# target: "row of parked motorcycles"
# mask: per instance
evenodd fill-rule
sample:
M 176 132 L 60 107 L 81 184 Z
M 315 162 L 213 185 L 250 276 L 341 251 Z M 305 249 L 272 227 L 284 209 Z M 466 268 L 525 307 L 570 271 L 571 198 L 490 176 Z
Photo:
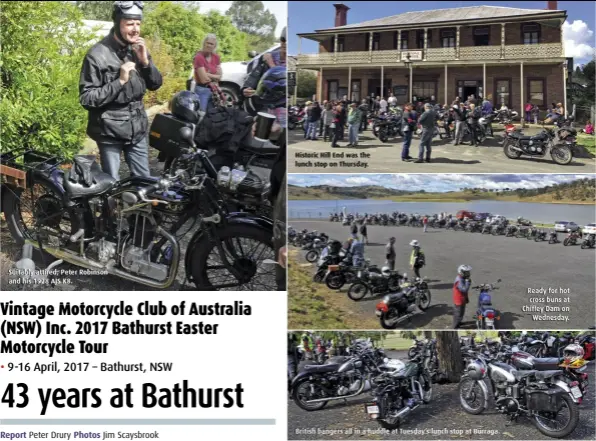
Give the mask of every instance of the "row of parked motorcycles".
M 582 235 L 580 231 L 570 231 L 565 238 L 561 241 L 556 231 L 550 231 L 533 226 L 531 221 L 520 219 L 514 224 L 506 220 L 487 222 L 483 220 L 463 219 L 457 219 L 450 217 L 441 219 L 437 214 L 428 216 L 428 228 L 443 228 L 447 230 L 460 231 L 498 236 L 522 238 L 538 242 L 547 241 L 551 244 L 563 243 L 564 246 L 568 246 L 580 244 L 582 249 L 596 248 L 596 235 L 592 234 Z M 362 216 L 350 214 L 345 216 L 331 213 L 328 221 L 335 222 L 342 222 L 342 225 L 362 224 L 366 220 L 367 225 L 423 227 L 423 215 L 394 212 L 390 214 L 379 214 Z
M 458 399 L 464 411 L 475 416 L 483 413 L 490 405 L 513 421 L 522 416 L 530 418 L 539 431 L 548 437 L 561 438 L 575 431 L 579 418 L 579 407 L 588 389 L 588 377 L 585 359 L 570 363 L 568 358 L 541 358 L 524 351 L 523 339 L 508 339 L 502 336 L 501 341 L 476 343 L 473 337 L 460 339 L 461 362 L 463 371 L 458 389 Z M 350 356 L 333 357 L 321 364 L 305 366 L 291 381 L 290 393 L 295 404 L 306 411 L 322 410 L 329 402 L 351 398 L 369 391 L 371 398 L 364 406 L 364 412 L 384 429 L 394 430 L 400 427 L 409 415 L 419 407 L 429 404 L 433 398 L 433 384 L 442 382 L 446 377 L 441 377 L 435 339 L 415 340 L 408 352 L 408 361 L 388 358 L 382 349 L 374 348 L 369 341 L 358 341 L 351 347 Z

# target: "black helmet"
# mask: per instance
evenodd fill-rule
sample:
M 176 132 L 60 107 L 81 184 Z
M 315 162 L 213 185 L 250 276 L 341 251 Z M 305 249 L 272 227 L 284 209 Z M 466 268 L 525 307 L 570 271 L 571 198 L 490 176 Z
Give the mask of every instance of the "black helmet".
M 136 20 L 142 20 L 143 2 L 141 1 L 115 1 L 113 4 L 112 18 L 115 24 L 118 25 L 121 19 Z
M 261 77 L 256 93 L 261 99 L 262 104 L 275 107 L 285 106 L 286 102 L 286 97 L 287 71 L 285 66 L 277 66 L 270 69 Z
M 198 123 L 199 119 L 199 115 L 198 111 L 200 107 L 199 99 L 195 93 L 188 91 L 180 91 L 172 98 L 171 111 L 174 116 L 188 122 L 194 123 Z

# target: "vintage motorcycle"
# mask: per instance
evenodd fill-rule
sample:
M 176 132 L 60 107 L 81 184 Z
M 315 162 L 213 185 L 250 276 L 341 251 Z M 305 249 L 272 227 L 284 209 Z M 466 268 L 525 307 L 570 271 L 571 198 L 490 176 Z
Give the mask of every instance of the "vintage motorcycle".
M 230 211 L 218 174 L 205 151 L 194 146 L 194 127 L 182 127 L 179 134 L 181 142 L 175 149 L 174 159 L 161 177 L 131 177 L 118 181 L 102 171 L 93 156 L 75 156 L 73 167 L 66 172 L 59 166 L 64 162 L 58 158 L 40 154 L 34 150 L 12 151 L 2 154 L 2 163 L 24 177 L 19 185 L 6 185 L 7 192 L 3 191 L 3 208 L 11 234 L 17 243 L 26 243 L 58 259 L 80 267 L 112 275 L 154 288 L 168 289 L 176 279 L 182 253 L 180 240 L 190 232 L 193 226 L 199 225 L 187 244 L 185 255 L 186 279 L 202 290 L 235 289 L 254 289 L 254 282 L 263 290 L 275 290 L 275 268 L 263 263 L 274 258 L 273 243 L 273 224 L 271 219 L 251 213 Z M 236 183 L 235 192 L 240 195 L 254 196 L 253 181 L 242 178 Z
M 419 354 L 406 363 L 399 360 L 388 360 L 378 368 L 383 372 L 373 377 L 372 401 L 365 404 L 365 412 L 383 428 L 389 430 L 394 430 L 398 428 L 408 414 L 421 405 L 430 403 L 433 391 L 431 377 L 424 363 L 426 356 Z
M 377 304 L 375 314 L 379 318 L 381 326 L 385 329 L 395 329 L 398 325 L 399 320 L 411 312 L 416 305 L 420 311 L 425 311 L 430 307 L 431 301 L 431 293 L 426 279 L 417 278 L 412 282 L 406 282 L 402 284 L 400 292 L 392 293 L 385 296 L 382 301 Z M 407 275 L 404 273 L 404 280 L 407 280 Z
M 563 374 L 561 370 L 538 371 L 534 370 L 517 370 L 512 366 L 501 361 L 496 356 L 478 353 L 467 365 L 459 386 L 460 404 L 467 413 L 477 415 L 487 410 L 491 395 L 498 411 L 508 415 L 512 422 L 520 416 L 526 416 L 532 419 L 537 429 L 546 436 L 560 438 L 567 436 L 575 430 L 579 419 L 579 398 L 562 378 Z M 563 414 L 561 420 L 559 422 L 559 414 Z
M 342 400 L 359 395 L 364 392 L 371 389 L 371 375 L 378 370 L 378 366 L 382 364 L 386 358 L 382 350 L 367 346 L 361 347 L 351 348 L 351 357 L 335 357 L 320 365 L 308 365 L 292 380 L 291 389 L 291 395 L 294 402 L 302 409 L 308 411 L 315 411 L 323 409 L 330 401 Z
M 564 239 L 563 244 L 564 246 L 575 245 L 576 245 L 578 241 L 581 237 L 579 232 L 577 231 L 573 231 L 568 234 L 568 236 Z
M 396 271 L 390 271 L 387 267 L 383 267 L 380 273 L 371 270 L 371 267 L 367 270 L 359 271 L 356 279 L 350 286 L 347 293 L 348 297 L 355 301 L 361 300 L 363 298 L 369 293 L 376 294 L 384 294 L 390 292 L 394 292 L 399 290 L 402 279 L 401 274 Z
M 581 244 L 581 249 L 583 249 L 594 248 L 596 244 L 596 235 L 594 234 L 588 234 L 584 239 Z

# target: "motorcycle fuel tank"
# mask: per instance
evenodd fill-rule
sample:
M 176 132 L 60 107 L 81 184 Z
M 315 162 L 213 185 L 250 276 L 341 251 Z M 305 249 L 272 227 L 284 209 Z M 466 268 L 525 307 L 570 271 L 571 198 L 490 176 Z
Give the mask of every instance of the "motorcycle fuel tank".
M 488 365 L 491 379 L 496 382 L 506 382 L 512 384 L 516 382 L 515 378 L 511 371 L 516 369 L 504 363 L 492 363 Z
M 340 373 L 345 373 L 353 370 L 362 368 L 363 364 L 361 360 L 348 360 L 340 366 L 337 372 Z

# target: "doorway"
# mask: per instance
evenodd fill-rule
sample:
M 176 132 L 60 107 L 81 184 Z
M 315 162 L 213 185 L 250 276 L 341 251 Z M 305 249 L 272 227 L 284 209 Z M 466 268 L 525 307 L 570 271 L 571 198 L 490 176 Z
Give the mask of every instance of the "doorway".
M 383 96 L 387 99 L 392 89 L 392 83 L 390 78 L 384 78 L 383 88 L 384 90 L 382 94 L 381 87 L 381 83 L 380 79 L 368 79 L 368 96 L 374 94 L 375 98 L 378 96 Z
M 478 98 L 478 87 L 476 86 L 464 86 L 463 91 L 464 91 L 463 96 L 459 98 L 463 101 L 467 100 L 467 99 L 470 95 L 474 95 L 475 98 Z

